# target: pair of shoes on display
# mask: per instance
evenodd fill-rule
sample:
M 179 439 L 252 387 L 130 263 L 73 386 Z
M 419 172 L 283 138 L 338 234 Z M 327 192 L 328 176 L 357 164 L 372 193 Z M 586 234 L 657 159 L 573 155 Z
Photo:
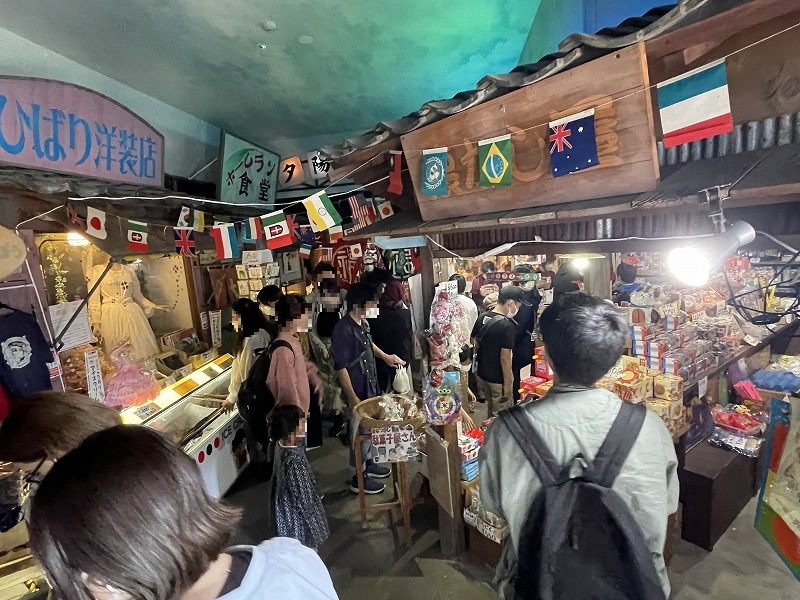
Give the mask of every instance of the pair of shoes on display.
M 366 466 L 364 473 L 364 492 L 370 495 L 381 494 L 385 489 L 385 485 L 376 480 L 378 479 L 384 479 L 389 477 L 391 473 L 390 469 L 384 467 L 374 463 L 373 461 L 369 461 Z M 354 493 L 359 493 L 357 476 L 353 476 L 350 489 Z

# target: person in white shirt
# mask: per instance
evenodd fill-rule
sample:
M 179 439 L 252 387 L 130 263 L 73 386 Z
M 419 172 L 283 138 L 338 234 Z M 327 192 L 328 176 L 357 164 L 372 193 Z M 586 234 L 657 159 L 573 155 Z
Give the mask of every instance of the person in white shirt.
M 270 325 L 256 302 L 246 298 L 239 298 L 232 306 L 232 325 L 237 334 L 237 338 L 234 350 L 234 360 L 231 368 L 228 395 L 224 405 L 227 410 L 231 410 L 238 405 L 238 394 L 259 354 L 267 348 L 274 335 L 270 334 Z M 246 422 L 245 428 L 250 456 L 257 462 L 256 457 L 262 457 L 269 443 L 265 425 L 264 432 L 254 432 Z
M 590 461 L 594 460 L 622 406 L 622 400 L 607 390 L 594 387 L 596 382 L 611 369 L 622 354 L 628 332 L 627 323 L 609 302 L 582 292 L 561 294 L 542 314 L 539 324 L 547 355 L 555 374 L 555 384 L 542 399 L 520 406 L 520 413 L 527 419 L 559 463 L 565 465 L 579 453 Z M 663 555 L 666 538 L 668 516 L 677 511 L 679 498 L 678 465 L 672 438 L 664 424 L 655 413 L 648 410 L 641 430 L 612 487 L 627 505 L 641 529 L 650 551 L 667 598 L 670 587 Z M 513 586 L 508 586 L 516 568 L 519 544 L 532 501 L 541 489 L 541 484 L 522 450 L 504 424 L 495 422 L 488 429 L 479 456 L 481 488 L 480 497 L 484 509 L 499 516 L 508 523 L 510 536 L 505 542 L 495 581 L 503 598 L 512 598 Z
M 339 600 L 327 569 L 318 555 L 295 540 L 275 538 L 256 546 L 229 546 L 242 512 L 213 499 L 206 493 L 197 463 L 163 435 L 144 426 L 122 425 L 94 434 L 56 463 L 41 484 L 32 502 L 30 534 L 32 550 L 48 575 L 58 597 L 85 600 L 175 600 Z

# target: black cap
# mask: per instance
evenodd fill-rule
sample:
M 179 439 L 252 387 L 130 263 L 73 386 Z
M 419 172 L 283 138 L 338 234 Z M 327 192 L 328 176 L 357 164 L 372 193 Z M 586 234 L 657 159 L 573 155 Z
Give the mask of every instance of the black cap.
M 520 288 L 512 285 L 506 285 L 501 288 L 498 297 L 498 302 L 503 303 L 507 302 L 509 300 L 513 300 L 519 302 L 524 305 L 529 306 L 533 305 L 526 299 L 524 291 Z

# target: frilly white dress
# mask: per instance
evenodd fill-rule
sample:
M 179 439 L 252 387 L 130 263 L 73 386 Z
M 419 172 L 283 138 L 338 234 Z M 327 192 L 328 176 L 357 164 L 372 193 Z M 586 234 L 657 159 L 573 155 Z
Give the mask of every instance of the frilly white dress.
M 160 350 L 148 318 L 158 306 L 143 297 L 137 275 L 131 267 L 123 264 L 119 269 L 113 267 L 102 280 L 98 289 L 89 299 L 88 307 L 90 322 L 99 323 L 105 349 L 108 352 L 127 341 L 131 344 L 136 360 L 142 360 L 158 354 Z M 96 265 L 90 270 L 89 285 L 90 289 L 103 273 L 106 265 Z

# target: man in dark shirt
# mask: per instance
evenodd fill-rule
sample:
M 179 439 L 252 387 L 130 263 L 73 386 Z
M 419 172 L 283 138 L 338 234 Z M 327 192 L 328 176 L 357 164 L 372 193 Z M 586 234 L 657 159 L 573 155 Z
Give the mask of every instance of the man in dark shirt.
M 406 363 L 395 355 L 389 355 L 385 353 L 373 343 L 367 317 L 377 317 L 378 309 L 377 292 L 376 288 L 366 283 L 361 282 L 352 285 L 348 291 L 346 300 L 349 311 L 335 326 L 331 337 L 334 366 L 351 413 L 351 439 L 350 464 L 355 468 L 354 437 L 356 432 L 367 433 L 358 424 L 358 417 L 354 409 L 359 402 L 380 394 L 377 381 L 376 356 L 389 366 L 401 366 Z M 388 478 L 389 470 L 374 463 L 371 456 L 373 448 L 369 442 L 362 442 L 362 459 L 366 461 L 364 487 L 366 494 L 380 494 L 386 487 L 371 478 Z M 350 491 L 358 492 L 357 481 L 354 475 Z
M 517 323 L 512 365 L 514 377 L 513 390 L 514 401 L 518 401 L 520 397 L 519 392 L 521 377 L 521 371 L 526 367 L 532 365 L 535 348 L 533 333 L 535 329 L 539 306 L 541 302 L 541 295 L 536 288 L 536 281 L 518 281 L 513 284 L 524 292 L 526 304 L 523 304 L 514 319 Z M 534 274 L 533 266 L 527 264 L 520 264 L 515 267 L 514 272 L 520 274 Z
M 524 292 L 518 287 L 507 285 L 500 289 L 497 304 L 493 311 L 485 313 L 478 319 L 472 333 L 477 349 L 477 365 L 478 385 L 487 400 L 489 417 L 495 416 L 499 411 L 510 407 L 513 395 L 513 385 L 512 352 L 515 344 L 516 324 L 513 319 L 521 306 L 530 305 L 525 298 Z

